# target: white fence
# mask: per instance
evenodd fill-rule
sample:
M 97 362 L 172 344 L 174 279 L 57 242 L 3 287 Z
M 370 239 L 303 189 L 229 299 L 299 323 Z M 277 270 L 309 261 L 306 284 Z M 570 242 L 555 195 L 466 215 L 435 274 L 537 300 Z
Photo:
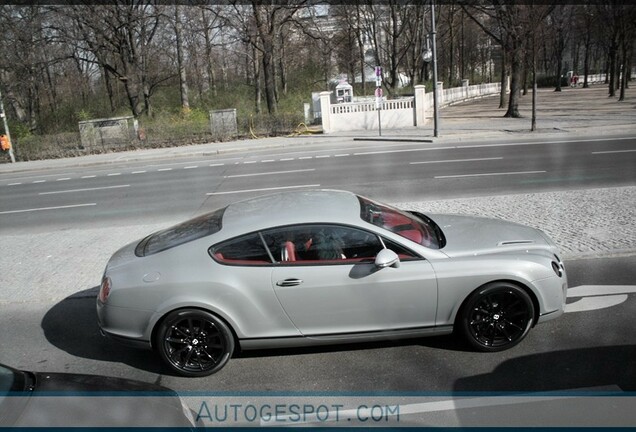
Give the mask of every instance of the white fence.
M 329 91 L 320 93 L 320 101 L 323 133 L 329 133 L 345 131 L 378 129 L 379 121 L 384 129 L 424 126 L 432 115 L 433 105 L 433 93 L 425 93 L 425 87 L 418 84 L 415 88 L 415 96 L 392 100 L 383 100 L 379 111 L 376 107 L 375 102 L 362 102 L 331 104 Z M 501 87 L 500 83 L 474 85 L 470 87 L 466 79 L 461 87 L 443 90 L 443 83 L 438 83 L 438 103 L 440 107 L 467 100 L 498 94 Z

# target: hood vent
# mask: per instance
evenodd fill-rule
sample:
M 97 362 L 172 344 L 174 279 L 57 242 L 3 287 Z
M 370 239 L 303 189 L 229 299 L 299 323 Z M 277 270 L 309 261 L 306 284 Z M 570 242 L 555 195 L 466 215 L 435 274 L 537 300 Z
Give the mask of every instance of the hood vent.
M 536 243 L 532 240 L 509 240 L 507 241 L 502 241 L 498 243 L 498 246 L 507 246 L 518 245 L 532 244 Z

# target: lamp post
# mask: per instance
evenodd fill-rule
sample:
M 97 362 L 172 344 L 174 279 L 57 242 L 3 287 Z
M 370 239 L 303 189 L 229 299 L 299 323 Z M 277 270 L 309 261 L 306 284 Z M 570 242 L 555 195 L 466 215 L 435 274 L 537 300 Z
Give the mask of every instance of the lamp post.
M 0 92 L 0 116 L 2 117 L 3 121 L 4 130 L 9 142 L 11 146 L 9 148 L 9 155 L 12 163 L 16 162 L 14 153 L 13 151 L 12 142 L 8 125 L 4 108 L 1 91 Z
M 433 0 L 431 0 L 431 25 L 432 29 L 427 38 L 427 46 L 426 50 L 423 54 L 423 59 L 426 63 L 431 62 L 433 70 L 433 91 L 434 113 L 434 137 L 438 137 L 439 133 L 438 129 L 439 123 L 438 95 L 437 92 L 438 87 L 437 84 L 438 80 L 437 71 L 436 38 L 435 9 Z M 429 45 L 430 40 L 432 43 L 432 51 Z

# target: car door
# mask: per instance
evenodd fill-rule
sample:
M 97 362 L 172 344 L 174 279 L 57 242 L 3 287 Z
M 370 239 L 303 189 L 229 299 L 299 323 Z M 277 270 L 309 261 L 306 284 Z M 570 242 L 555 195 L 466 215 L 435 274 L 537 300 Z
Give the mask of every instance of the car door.
M 272 271 L 272 285 L 278 299 L 295 326 L 305 335 L 322 335 L 435 326 L 437 302 L 437 282 L 430 262 L 387 240 L 382 241 L 377 235 L 357 228 L 334 225 L 306 225 L 274 230 L 264 233 L 269 248 L 276 253 L 280 250 L 281 261 Z M 377 268 L 374 263 L 375 255 L 386 245 L 402 257 L 399 268 Z

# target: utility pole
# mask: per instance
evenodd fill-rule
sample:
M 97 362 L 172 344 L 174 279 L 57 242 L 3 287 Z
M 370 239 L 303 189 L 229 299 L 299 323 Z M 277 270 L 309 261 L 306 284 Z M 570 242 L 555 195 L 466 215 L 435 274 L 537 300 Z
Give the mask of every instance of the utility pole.
M 437 92 L 438 88 L 437 84 L 438 80 L 437 69 L 436 41 L 436 32 L 435 15 L 434 0 L 431 0 L 431 23 L 432 29 L 431 33 L 432 43 L 432 55 L 433 77 L 433 89 L 434 111 L 434 137 L 439 137 L 438 125 L 439 127 L 439 117 L 438 96 Z
M 0 92 L 0 116 L 1 116 L 3 120 L 4 130 L 10 144 L 11 145 L 9 149 L 9 154 L 12 163 L 16 163 L 15 156 L 13 150 L 13 146 L 8 125 L 3 103 L 1 91 Z

